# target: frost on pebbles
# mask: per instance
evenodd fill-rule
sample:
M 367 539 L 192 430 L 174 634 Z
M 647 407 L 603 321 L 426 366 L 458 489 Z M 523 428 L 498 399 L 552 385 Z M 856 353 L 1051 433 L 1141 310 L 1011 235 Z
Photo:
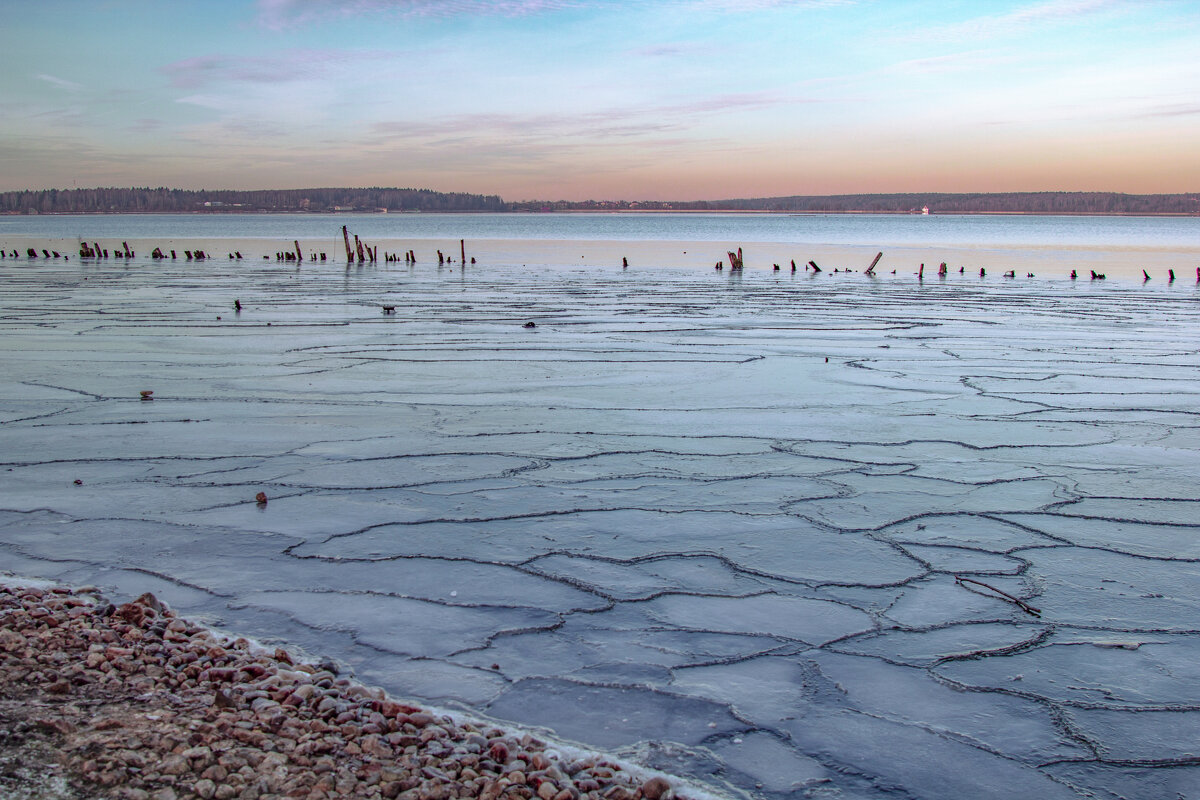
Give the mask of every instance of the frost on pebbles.
M 0 585 L 0 768 L 0 798 L 123 798 L 131 800 L 334 798 L 451 798 L 573 800 L 669 800 L 675 793 L 661 776 L 642 782 L 600 757 L 568 761 L 547 754 L 545 742 L 485 726 L 459 722 L 387 698 L 382 691 L 339 678 L 329 666 L 297 663 L 283 650 L 256 652 L 245 639 L 229 641 L 178 617 L 149 593 L 119 607 L 95 598 L 90 590 Z

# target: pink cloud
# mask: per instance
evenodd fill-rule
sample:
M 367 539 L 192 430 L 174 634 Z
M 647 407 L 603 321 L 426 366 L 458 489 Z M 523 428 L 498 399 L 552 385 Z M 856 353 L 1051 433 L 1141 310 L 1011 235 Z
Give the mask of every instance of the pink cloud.
M 1112 10 L 1128 6 L 1128 0 L 1048 0 L 1044 2 L 1024 6 L 1005 14 L 978 17 L 958 23 L 954 23 L 922 31 L 921 38 L 985 38 L 1018 32 L 1044 25 L 1076 22 Z
M 465 15 L 522 16 L 579 7 L 590 4 L 585 0 L 258 0 L 258 22 L 265 27 L 279 29 L 323 19 L 383 13 L 414 17 L 452 17 Z
M 193 57 L 168 64 L 160 68 L 176 88 L 194 89 L 215 83 L 229 82 L 275 84 L 327 77 L 330 71 L 339 67 L 350 67 L 357 63 L 369 63 L 377 67 L 381 62 L 401 58 L 396 53 L 380 51 L 347 51 L 335 50 L 317 51 L 309 50 L 301 62 L 287 54 L 267 57 L 215 55 Z
M 267 28 L 280 29 L 324 19 L 359 16 L 371 14 L 391 14 L 408 17 L 496 16 L 517 17 L 581 8 L 605 9 L 614 5 L 601 0 L 258 0 L 258 23 Z M 674 0 L 674 4 L 727 13 L 739 13 L 788 6 L 826 6 L 852 4 L 856 0 Z

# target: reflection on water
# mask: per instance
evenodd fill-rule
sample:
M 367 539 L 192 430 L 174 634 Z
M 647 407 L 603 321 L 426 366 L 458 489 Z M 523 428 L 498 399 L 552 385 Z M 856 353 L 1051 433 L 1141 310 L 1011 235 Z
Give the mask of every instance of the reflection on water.
M 1118 217 L 991 215 L 893 215 L 847 214 L 811 215 L 741 213 L 737 214 L 628 213 L 514 214 L 474 214 L 247 214 L 73 215 L 0 216 L 0 237 L 75 238 L 200 239 L 340 239 L 341 225 L 371 239 L 473 239 L 623 241 L 679 241 L 881 246 L 896 245 L 942 247 L 996 245 L 1200 249 L 1200 217 Z

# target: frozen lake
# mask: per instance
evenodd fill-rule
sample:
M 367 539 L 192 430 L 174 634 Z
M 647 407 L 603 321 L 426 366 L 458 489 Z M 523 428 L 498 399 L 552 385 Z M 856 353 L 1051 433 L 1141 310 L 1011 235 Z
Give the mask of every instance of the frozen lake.
M 1200 294 L 1192 280 L 1081 282 L 952 274 L 945 280 L 675 268 L 368 265 L 77 260 L 69 261 L 0 260 L 0 570 L 104 587 L 122 599 L 152 590 L 182 613 L 224 628 L 338 659 L 361 679 L 401 695 L 486 715 L 620 754 L 734 796 L 850 798 L 1200 798 Z M 1041 610 L 1036 616 L 959 575 L 992 586 Z

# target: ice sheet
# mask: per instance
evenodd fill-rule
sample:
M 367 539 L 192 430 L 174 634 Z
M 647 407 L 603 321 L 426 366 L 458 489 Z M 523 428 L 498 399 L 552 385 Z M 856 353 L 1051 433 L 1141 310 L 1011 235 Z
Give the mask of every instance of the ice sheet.
M 1096 797 L 1150 800 L 1195 791 L 1200 674 L 1197 353 L 1198 293 L 1178 283 L 1169 291 L 1118 282 L 911 280 L 650 268 L 392 265 L 4 260 L 0 269 L 0 570 L 103 587 L 121 598 L 152 590 L 180 611 L 226 628 L 322 655 L 395 693 L 535 727 L 685 774 L 716 791 L 747 797 Z M 970 577 L 1041 609 L 1037 618 L 990 589 L 955 580 Z

